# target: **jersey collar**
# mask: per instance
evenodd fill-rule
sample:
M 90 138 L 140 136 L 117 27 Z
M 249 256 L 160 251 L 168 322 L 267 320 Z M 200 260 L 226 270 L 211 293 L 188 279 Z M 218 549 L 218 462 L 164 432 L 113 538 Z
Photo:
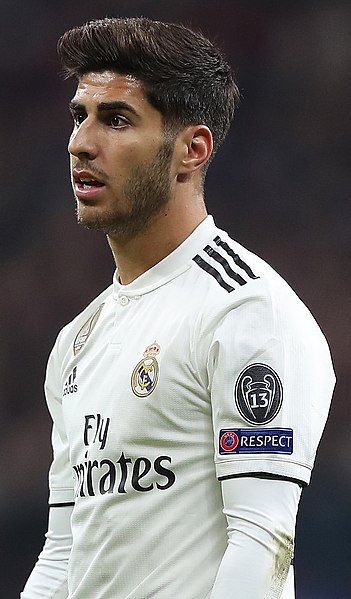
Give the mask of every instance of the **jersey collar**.
M 215 236 L 217 230 L 212 216 L 208 215 L 197 227 L 188 238 L 185 239 L 176 249 L 157 264 L 148 270 L 128 285 L 123 285 L 118 282 L 118 270 L 115 271 L 113 282 L 113 293 L 115 300 L 123 294 L 130 297 L 147 293 L 165 284 L 178 276 L 191 267 L 193 258 L 199 250 Z

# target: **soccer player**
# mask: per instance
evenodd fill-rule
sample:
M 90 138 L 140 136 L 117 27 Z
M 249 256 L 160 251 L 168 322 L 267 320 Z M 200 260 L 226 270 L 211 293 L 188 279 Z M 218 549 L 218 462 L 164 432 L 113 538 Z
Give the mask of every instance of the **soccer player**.
M 226 597 L 249 599 L 293 599 L 294 591 L 292 563 L 296 517 L 302 487 L 309 483 L 316 452 L 327 416 L 335 380 L 328 346 L 314 318 L 285 281 L 270 266 L 218 229 L 205 207 L 203 185 L 208 164 L 229 129 L 240 95 L 230 68 L 219 50 L 203 36 L 182 26 L 143 19 L 108 19 L 94 21 L 64 33 L 57 46 L 65 73 L 78 81 L 70 107 L 74 127 L 69 143 L 72 182 L 80 224 L 105 232 L 117 266 L 112 285 L 61 331 L 49 359 L 46 381 L 46 396 L 53 423 L 53 460 L 49 475 L 50 497 L 49 522 L 45 545 L 21 595 L 23 599 L 219 599 Z

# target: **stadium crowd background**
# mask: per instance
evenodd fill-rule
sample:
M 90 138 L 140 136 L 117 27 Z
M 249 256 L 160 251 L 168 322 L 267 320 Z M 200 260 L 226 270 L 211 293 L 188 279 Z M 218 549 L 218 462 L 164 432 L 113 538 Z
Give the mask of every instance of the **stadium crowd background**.
M 350 333 L 351 255 L 350 159 L 351 155 L 351 3 L 338 0 L 294 1 L 107 0 L 82 2 L 33 0 L 1 0 L 0 71 L 1 91 L 0 176 L 1 182 L 0 221 L 0 305 L 1 357 L 0 361 L 1 467 L 0 516 L 1 559 L 0 596 L 9 599 L 17 597 L 44 539 L 47 511 L 47 469 L 50 462 L 50 425 L 42 390 L 46 359 L 59 329 L 110 282 L 114 266 L 103 235 L 83 230 L 76 225 L 65 148 L 71 125 L 66 107 L 75 86 L 59 77 L 55 50 L 56 40 L 63 31 L 92 18 L 108 16 L 146 16 L 162 20 L 181 21 L 201 29 L 220 44 L 237 73 L 243 97 L 232 131 L 209 171 L 206 192 L 209 209 L 219 225 L 229 230 L 233 237 L 269 261 L 288 280 L 313 312 L 330 342 L 338 379 L 331 415 L 320 448 L 311 487 L 304 491 L 297 532 L 297 599 L 345 599 L 350 596 L 351 478 L 350 441 L 351 337 Z

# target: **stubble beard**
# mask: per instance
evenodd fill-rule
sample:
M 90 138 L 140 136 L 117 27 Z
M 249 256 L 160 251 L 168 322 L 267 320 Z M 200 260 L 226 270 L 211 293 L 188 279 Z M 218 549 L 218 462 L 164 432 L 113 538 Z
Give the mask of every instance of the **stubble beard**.
M 127 203 L 128 208 L 123 212 L 119 209 L 101 214 L 95 214 L 93 218 L 84 217 L 80 213 L 77 205 L 76 211 L 78 223 L 89 229 L 101 231 L 110 236 L 120 240 L 128 240 L 144 230 L 153 218 L 159 214 L 169 201 L 171 193 L 171 184 L 170 169 L 174 145 L 174 140 L 167 139 L 163 143 L 152 162 L 135 167 L 122 188 L 121 195 Z

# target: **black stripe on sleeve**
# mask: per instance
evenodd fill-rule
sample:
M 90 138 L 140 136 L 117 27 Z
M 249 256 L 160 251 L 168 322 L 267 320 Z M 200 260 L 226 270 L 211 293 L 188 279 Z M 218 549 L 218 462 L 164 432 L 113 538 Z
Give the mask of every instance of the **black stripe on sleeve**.
M 260 277 L 256 276 L 255 276 L 250 267 L 241 259 L 239 255 L 234 252 L 226 242 L 223 242 L 219 236 L 214 237 L 214 242 L 219 246 L 223 248 L 226 252 L 235 262 L 241 269 L 245 271 L 248 276 L 252 279 L 256 279 Z
M 225 258 L 210 246 L 208 245 L 203 249 L 207 254 L 215 260 L 222 265 L 226 273 L 234 280 L 242 286 L 248 283 L 239 274 L 232 270 L 229 264 Z
M 228 293 L 234 291 L 234 288 L 227 284 L 221 276 L 219 272 L 204 260 L 198 255 L 196 255 L 193 259 L 194 262 L 207 273 L 214 277 L 221 287 L 225 289 Z
M 65 503 L 53 503 L 49 504 L 49 507 L 59 507 L 74 506 L 75 504 L 75 502 L 69 502 Z
M 251 477 L 256 478 L 276 480 L 283 480 L 297 484 L 302 488 L 307 486 L 307 483 L 298 479 L 293 478 L 282 475 L 277 475 L 269 473 L 261 472 L 247 472 L 249 473 L 244 473 L 227 475 L 219 477 L 218 478 L 219 481 L 227 480 L 227 479 Z

